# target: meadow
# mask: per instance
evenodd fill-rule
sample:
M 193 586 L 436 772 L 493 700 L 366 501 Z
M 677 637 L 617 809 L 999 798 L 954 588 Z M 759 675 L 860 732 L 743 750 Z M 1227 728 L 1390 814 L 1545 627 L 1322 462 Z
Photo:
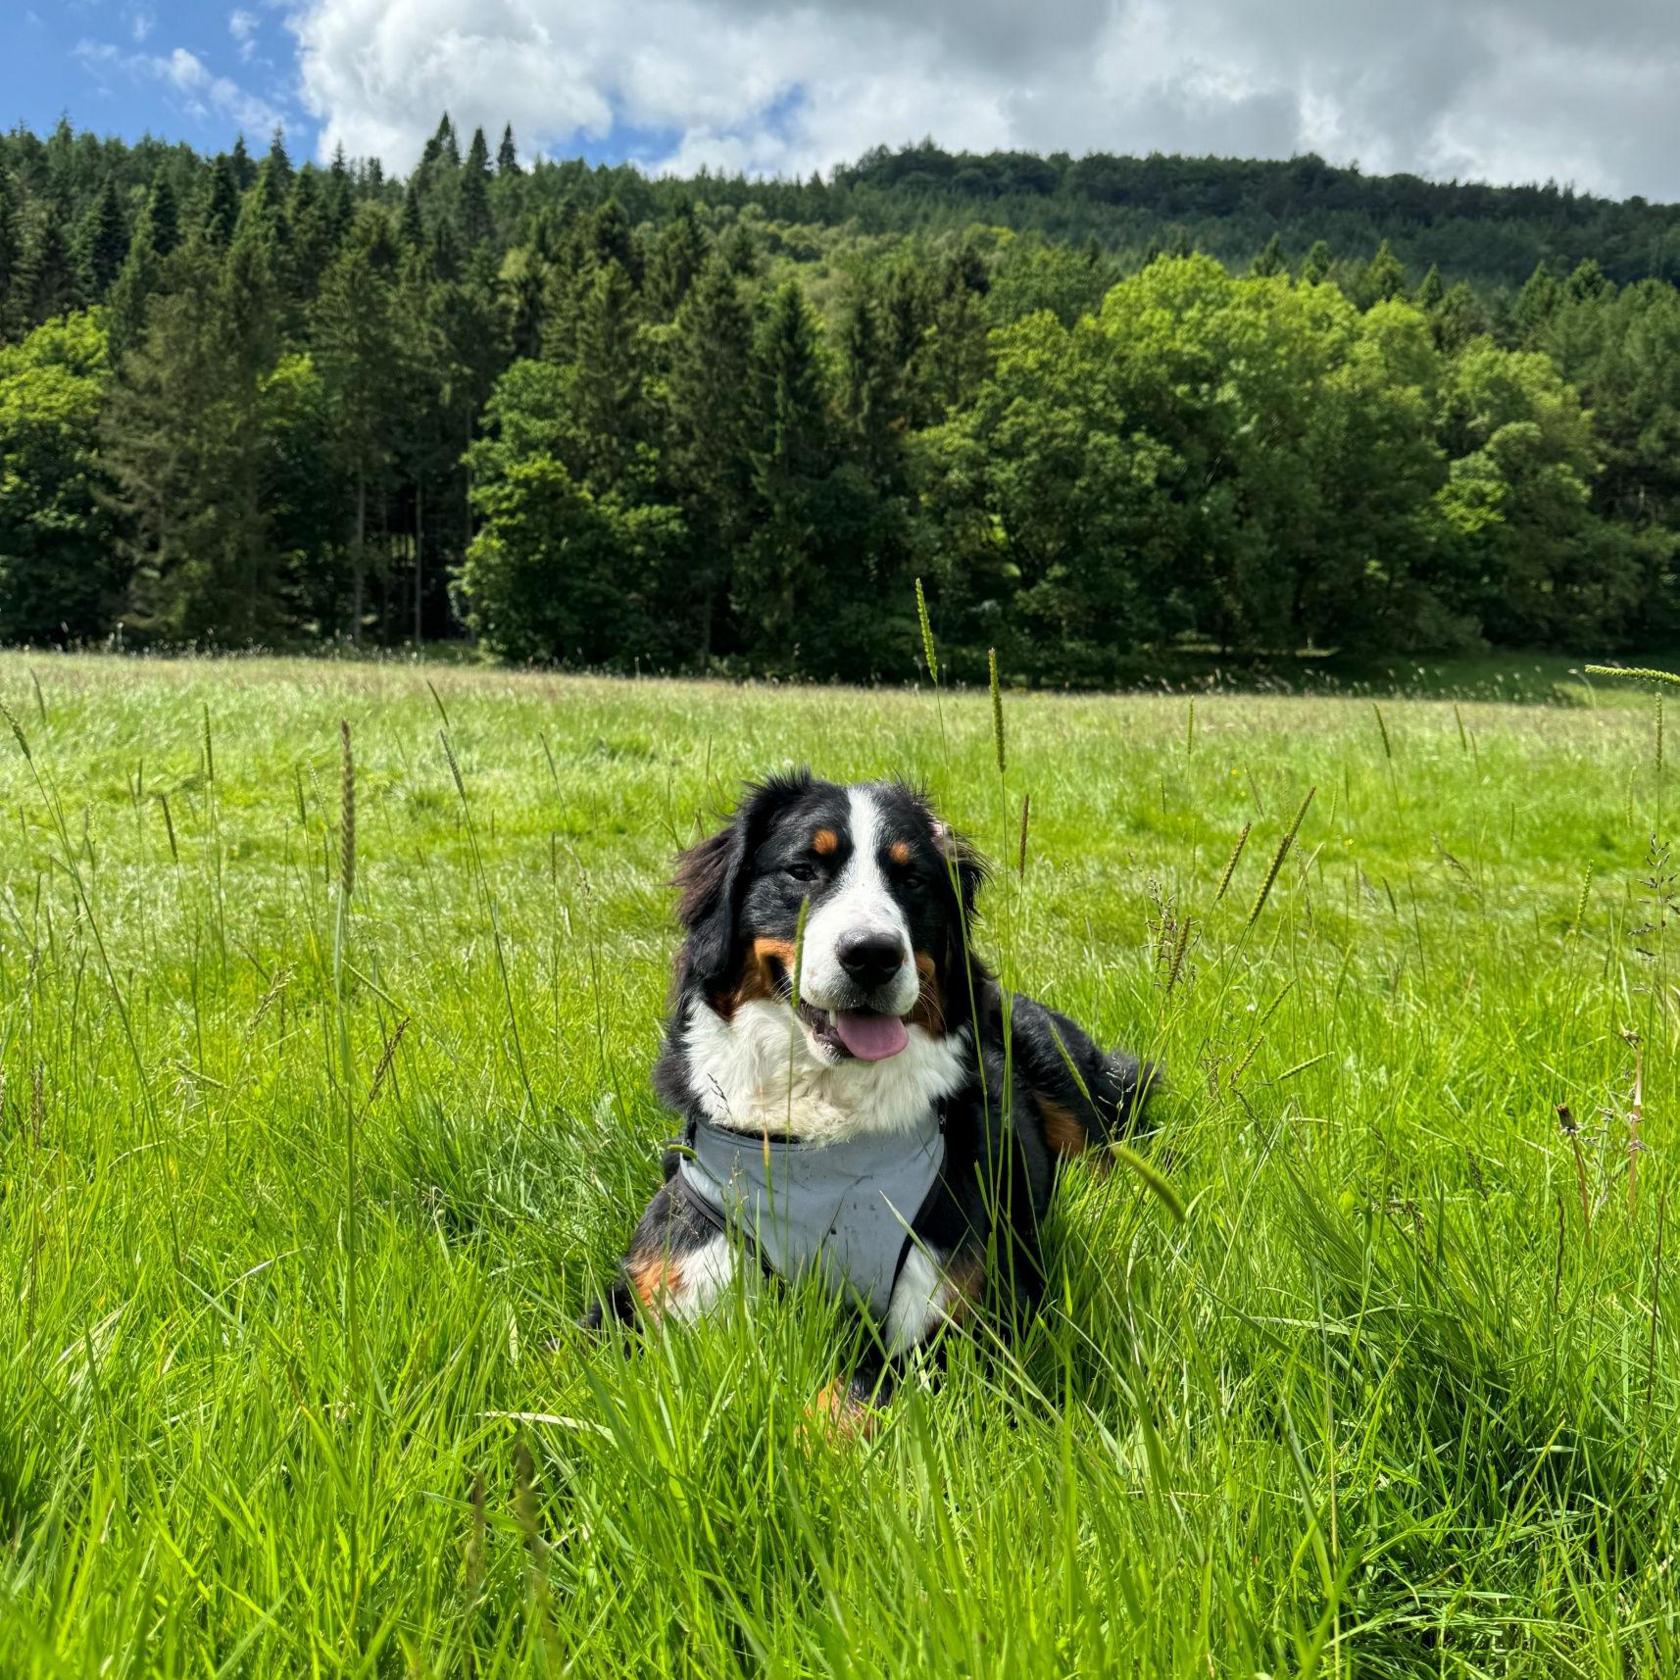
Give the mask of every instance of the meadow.
M 1673 1199 L 1676 882 L 1660 709 L 1637 685 L 1576 685 L 1568 705 L 1371 696 L 1004 696 L 1005 769 L 987 695 L 567 679 L 457 667 L 257 660 L 155 662 L 9 655 L 0 658 L 0 1355 L 0 1672 L 6 1676 L 429 1675 L 1670 1675 L 1680 1670 L 1678 1221 Z M 1129 1168 L 1069 1171 L 1052 1214 L 1050 1310 L 1013 1345 L 982 1331 L 952 1348 L 943 1384 L 908 1381 L 872 1443 L 810 1430 L 805 1406 L 830 1375 L 836 1326 L 821 1300 L 794 1292 L 686 1333 L 592 1342 L 573 1321 L 620 1254 L 671 1128 L 647 1084 L 673 952 L 669 859 L 726 811 L 742 778 L 799 761 L 835 777 L 918 778 L 995 860 L 981 943 L 1005 977 L 1167 1069 L 1139 1154 L 1172 1195 Z M 354 837 L 345 834 L 342 719 L 354 764 Z

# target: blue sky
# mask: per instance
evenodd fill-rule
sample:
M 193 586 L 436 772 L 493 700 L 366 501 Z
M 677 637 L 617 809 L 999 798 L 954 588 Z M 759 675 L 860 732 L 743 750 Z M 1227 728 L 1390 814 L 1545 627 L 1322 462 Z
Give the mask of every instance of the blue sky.
M 134 137 L 145 131 L 219 150 L 243 130 L 254 150 L 283 121 L 294 158 L 329 155 L 335 144 L 404 172 L 446 107 L 464 130 L 512 122 L 523 152 L 635 160 L 649 167 L 801 174 L 924 135 L 952 148 L 1201 153 L 1282 158 L 1308 150 L 1371 170 L 1500 181 L 1560 181 L 1593 191 L 1680 201 L 1680 5 L 1664 0 L 1306 0 L 822 0 L 0 0 L 0 124 L 49 128 L 63 112 L 77 125 Z
M 254 144 L 279 120 L 307 147 L 316 125 L 298 102 L 295 41 L 285 26 L 285 11 L 263 0 L 232 6 L 204 0 L 7 0 L 0 12 L 0 114 L 7 126 L 20 121 L 40 132 L 67 113 L 75 124 L 132 137 L 147 131 L 213 148 L 225 147 L 241 126 Z

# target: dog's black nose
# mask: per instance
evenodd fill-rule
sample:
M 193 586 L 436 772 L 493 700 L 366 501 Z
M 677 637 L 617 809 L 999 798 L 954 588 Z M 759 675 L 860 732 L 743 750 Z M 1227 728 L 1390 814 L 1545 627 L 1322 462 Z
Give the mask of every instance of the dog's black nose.
M 886 983 L 897 973 L 904 961 L 904 950 L 900 940 L 890 934 L 867 932 L 842 936 L 835 950 L 841 966 L 852 980 L 865 989 L 874 989 Z

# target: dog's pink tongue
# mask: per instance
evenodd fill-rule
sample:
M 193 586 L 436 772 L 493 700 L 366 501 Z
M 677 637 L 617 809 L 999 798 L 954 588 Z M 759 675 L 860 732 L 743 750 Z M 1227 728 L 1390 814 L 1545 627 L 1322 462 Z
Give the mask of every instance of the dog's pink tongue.
M 892 1057 L 907 1047 L 909 1037 L 904 1023 L 899 1017 L 843 1011 L 836 1011 L 835 1030 L 848 1051 L 856 1058 L 867 1061 L 879 1061 Z

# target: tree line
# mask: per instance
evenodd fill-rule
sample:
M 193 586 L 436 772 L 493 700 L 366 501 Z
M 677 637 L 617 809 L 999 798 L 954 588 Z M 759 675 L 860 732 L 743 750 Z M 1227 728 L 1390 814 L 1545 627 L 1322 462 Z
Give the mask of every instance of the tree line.
M 929 148 L 876 154 L 825 182 L 648 181 L 631 171 L 521 162 L 512 137 L 461 139 L 445 117 L 406 181 L 369 162 L 295 167 L 277 134 L 264 157 L 16 131 L 0 140 L 0 639 L 217 645 L 416 641 L 469 633 L 499 656 L 606 668 L 902 677 L 916 659 L 913 579 L 922 578 L 956 669 L 976 669 L 995 646 L 1011 674 L 1039 681 L 1111 682 L 1180 645 L 1274 652 L 1311 645 L 1388 652 L 1493 644 L 1631 647 L 1673 637 L 1680 516 L 1680 293 L 1654 273 L 1619 282 L 1590 256 L 1503 287 L 1470 269 L 1409 268 L 1395 244 L 1302 246 L 1289 225 L 1222 262 L 1170 224 L 1138 252 L 982 219 L 917 224 L 931 194 L 985 196 L 959 169 L 929 186 Z M 1046 160 L 1039 197 L 1140 194 L 1156 160 Z M 1023 196 L 1033 162 L 1010 155 L 963 165 L 1000 187 L 983 213 Z M 1544 189 L 1434 189 L 1491 194 L 1485 226 L 1509 233 Z M 1192 160 L 1170 160 L 1151 191 L 1207 196 L 1223 178 Z M 1238 209 L 1279 169 L 1320 195 L 1353 190 L 1293 165 L 1244 165 Z M 894 193 L 908 231 L 883 226 Z

